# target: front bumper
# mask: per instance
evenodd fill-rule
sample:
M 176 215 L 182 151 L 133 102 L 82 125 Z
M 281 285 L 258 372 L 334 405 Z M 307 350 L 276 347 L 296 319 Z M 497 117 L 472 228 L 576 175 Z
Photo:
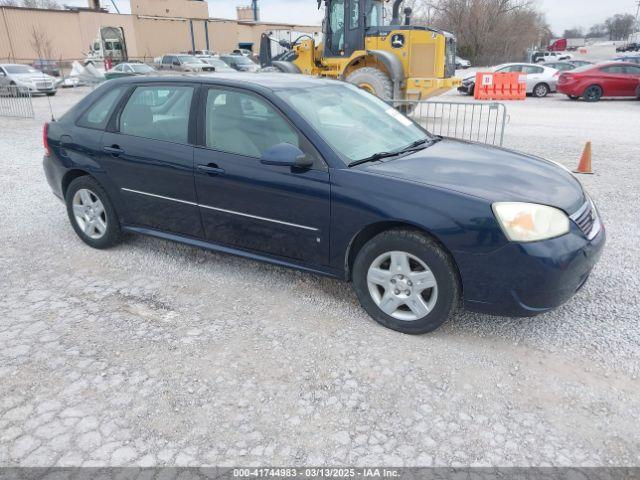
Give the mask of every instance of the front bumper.
M 463 82 L 457 89 L 458 92 L 470 95 L 471 94 L 472 94 L 475 87 L 475 82 L 469 82 L 465 83 Z
M 17 84 L 20 91 L 26 93 L 26 92 L 33 93 L 51 93 L 56 91 L 56 85 L 54 84 L 39 85 L 31 84 Z
M 510 243 L 492 253 L 484 255 L 464 254 L 459 253 L 454 255 L 461 272 L 466 309 L 482 313 L 507 316 L 532 316 L 549 311 L 560 306 L 571 298 L 586 282 L 592 270 L 600 258 L 606 239 L 605 227 L 600 223 L 599 230 L 590 241 L 576 225 L 572 223 L 571 232 L 558 238 L 530 243 Z

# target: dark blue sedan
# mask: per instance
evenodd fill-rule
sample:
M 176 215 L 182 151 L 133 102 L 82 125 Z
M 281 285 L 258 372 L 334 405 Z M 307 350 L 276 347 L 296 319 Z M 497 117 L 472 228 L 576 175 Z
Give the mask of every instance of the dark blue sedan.
M 585 283 L 605 244 L 605 231 L 596 208 L 574 175 L 552 162 L 512 151 L 434 136 L 374 96 L 345 83 L 282 74 L 220 75 L 214 77 L 136 78 L 111 81 L 94 91 L 57 121 L 45 126 L 45 174 L 55 194 L 65 201 L 70 221 L 79 237 L 92 248 L 107 248 L 119 243 L 124 232 L 144 234 L 352 281 L 362 306 L 381 325 L 415 335 L 435 330 L 460 307 L 493 314 L 525 316 L 546 312 L 564 303 Z

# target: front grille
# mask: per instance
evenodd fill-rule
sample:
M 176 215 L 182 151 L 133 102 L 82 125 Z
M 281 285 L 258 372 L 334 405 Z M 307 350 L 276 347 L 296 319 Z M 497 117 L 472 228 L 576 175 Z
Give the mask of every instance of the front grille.
M 41 89 L 49 89 L 53 87 L 53 84 L 50 82 L 36 82 L 36 88 Z
M 586 203 L 571 217 L 574 222 L 587 237 L 590 238 L 595 235 L 599 223 L 598 220 L 597 212 L 591 200 L 589 198 Z

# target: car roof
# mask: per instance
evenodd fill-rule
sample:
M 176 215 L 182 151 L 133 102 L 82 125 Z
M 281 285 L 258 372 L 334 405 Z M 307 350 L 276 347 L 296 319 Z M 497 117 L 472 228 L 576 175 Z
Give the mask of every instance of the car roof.
M 310 88 L 328 85 L 340 85 L 335 80 L 316 78 L 296 74 L 280 73 L 245 73 L 233 71 L 235 73 L 217 73 L 211 76 L 206 76 L 190 74 L 166 76 L 154 75 L 142 78 L 128 78 L 109 81 L 121 84 L 126 83 L 153 83 L 154 81 L 184 83 L 197 83 L 217 85 L 239 86 L 257 89 L 279 90 L 304 87 L 305 88 Z
M 617 61 L 610 61 L 606 62 L 603 62 L 593 66 L 601 67 L 608 66 L 619 66 L 617 65 L 626 66 L 637 66 L 635 67 L 639 66 L 633 62 Z

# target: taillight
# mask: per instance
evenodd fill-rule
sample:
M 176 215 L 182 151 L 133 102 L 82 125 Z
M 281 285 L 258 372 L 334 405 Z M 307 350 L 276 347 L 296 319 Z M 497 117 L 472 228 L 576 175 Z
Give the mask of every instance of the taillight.
M 45 152 L 45 156 L 49 156 L 51 155 L 51 151 L 49 146 L 48 137 L 48 131 L 49 125 L 50 124 L 46 123 L 43 126 L 43 145 Z

